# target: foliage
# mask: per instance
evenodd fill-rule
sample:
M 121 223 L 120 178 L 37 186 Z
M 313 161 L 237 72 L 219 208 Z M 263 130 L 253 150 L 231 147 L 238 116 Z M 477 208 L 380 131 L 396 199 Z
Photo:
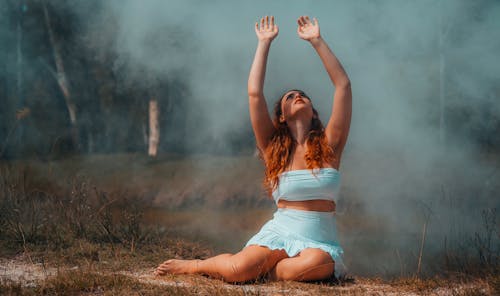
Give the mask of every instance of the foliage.
M 105 242 L 127 246 L 132 252 L 141 244 L 157 240 L 156 229 L 142 225 L 142 216 L 144 209 L 148 207 L 144 200 L 135 195 L 130 195 L 125 192 L 103 192 L 92 186 L 84 179 L 76 177 L 69 180 L 68 189 L 60 188 L 41 188 L 39 184 L 34 183 L 28 167 L 18 171 L 8 167 L 2 167 L 0 178 L 0 191 L 2 195 L 0 199 L 0 223 L 2 227 L 0 240 L 8 242 L 14 246 L 43 245 L 56 249 L 69 247 L 76 241 L 81 239 L 92 242 Z

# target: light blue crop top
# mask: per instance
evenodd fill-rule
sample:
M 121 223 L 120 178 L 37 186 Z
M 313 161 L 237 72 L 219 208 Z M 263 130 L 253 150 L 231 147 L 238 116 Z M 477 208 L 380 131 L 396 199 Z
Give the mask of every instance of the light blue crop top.
M 340 172 L 334 168 L 321 168 L 310 170 L 310 169 L 287 171 L 282 173 L 279 178 L 279 184 L 272 194 L 276 204 L 281 199 L 291 201 L 300 201 L 320 199 L 321 200 L 329 200 L 337 202 L 340 183 Z

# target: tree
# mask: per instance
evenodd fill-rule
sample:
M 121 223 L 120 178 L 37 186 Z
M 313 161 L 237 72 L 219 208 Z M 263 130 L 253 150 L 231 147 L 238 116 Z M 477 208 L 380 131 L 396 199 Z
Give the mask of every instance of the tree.
M 149 136 L 148 151 L 148 155 L 155 158 L 157 154 L 160 135 L 159 124 L 159 114 L 158 101 L 154 98 L 149 99 Z
M 80 145 L 78 129 L 77 122 L 77 116 L 76 105 L 73 100 L 71 94 L 67 77 L 64 67 L 61 51 L 55 35 L 51 24 L 51 20 L 47 6 L 44 0 L 41 1 L 43 10 L 45 23 L 48 34 L 56 68 L 56 72 L 53 72 L 56 79 L 60 88 L 62 94 L 65 100 L 66 105 L 69 115 L 71 127 L 71 133 L 74 146 L 75 149 L 79 150 Z

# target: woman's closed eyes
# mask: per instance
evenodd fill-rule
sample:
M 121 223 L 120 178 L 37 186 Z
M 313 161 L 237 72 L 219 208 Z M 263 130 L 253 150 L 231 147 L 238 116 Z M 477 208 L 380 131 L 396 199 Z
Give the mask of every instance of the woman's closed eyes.
M 293 92 L 289 94 L 286 96 L 286 100 L 292 99 L 295 95 L 295 94 L 299 94 L 302 97 L 306 98 L 310 100 L 309 98 L 304 92 L 300 91 L 298 92 Z

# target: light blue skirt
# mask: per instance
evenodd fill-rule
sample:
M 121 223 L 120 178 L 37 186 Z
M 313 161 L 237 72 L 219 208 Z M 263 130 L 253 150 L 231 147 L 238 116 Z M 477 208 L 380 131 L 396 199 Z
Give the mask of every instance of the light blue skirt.
M 304 249 L 309 248 L 318 248 L 330 254 L 335 264 L 335 274 L 336 278 L 345 273 L 345 267 L 342 260 L 343 250 L 338 242 L 336 227 L 336 220 L 334 212 L 326 212 L 308 211 L 279 208 L 274 214 L 273 219 L 267 222 L 256 235 L 253 236 L 245 245 L 258 245 L 267 247 L 272 250 L 279 249 L 285 250 L 289 257 L 294 257 Z

